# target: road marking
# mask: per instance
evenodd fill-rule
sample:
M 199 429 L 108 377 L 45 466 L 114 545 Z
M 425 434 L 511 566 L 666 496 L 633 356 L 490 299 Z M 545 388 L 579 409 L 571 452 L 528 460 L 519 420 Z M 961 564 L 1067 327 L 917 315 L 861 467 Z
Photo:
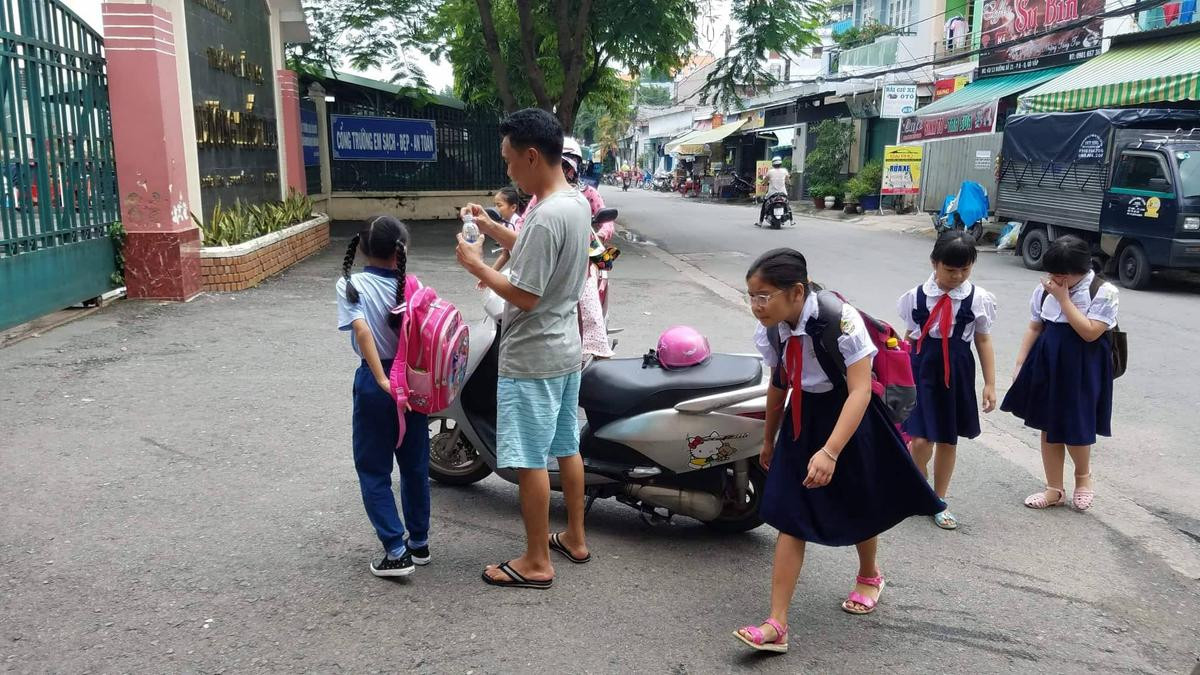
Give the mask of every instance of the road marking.
M 652 243 L 642 241 L 642 245 L 648 253 L 670 267 L 683 274 L 691 281 L 709 290 L 724 300 L 740 308 L 745 306 L 742 292 L 735 289 L 690 263 L 666 251 Z

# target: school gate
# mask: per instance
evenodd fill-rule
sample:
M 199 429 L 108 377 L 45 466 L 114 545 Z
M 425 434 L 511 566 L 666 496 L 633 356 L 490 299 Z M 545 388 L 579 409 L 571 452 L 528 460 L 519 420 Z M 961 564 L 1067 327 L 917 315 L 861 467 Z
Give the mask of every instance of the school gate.
M 0 150 L 3 162 L 0 187 L 0 330 L 100 295 L 114 287 L 115 260 L 110 228 L 120 219 L 102 38 L 57 0 L 5 0 L 0 11 Z

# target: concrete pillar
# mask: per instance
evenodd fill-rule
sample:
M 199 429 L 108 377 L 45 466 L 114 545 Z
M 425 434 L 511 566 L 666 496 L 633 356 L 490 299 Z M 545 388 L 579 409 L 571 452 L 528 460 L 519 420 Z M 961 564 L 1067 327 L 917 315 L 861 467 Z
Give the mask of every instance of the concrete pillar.
M 284 198 L 290 190 L 302 195 L 307 193 L 303 159 L 303 150 L 300 129 L 299 102 L 299 86 L 296 73 L 286 69 L 279 69 L 276 74 L 279 90 L 280 107 L 277 116 L 279 123 L 279 145 L 281 165 L 281 185 L 285 187 Z
M 201 291 L 200 254 L 201 232 L 188 216 L 192 206 L 187 165 L 176 54 L 175 28 L 172 13 L 161 7 L 147 4 L 107 3 L 103 5 L 108 82 L 122 221 L 128 234 L 125 251 L 127 292 L 132 298 L 187 300 Z
M 329 132 L 330 127 L 329 123 L 325 89 L 318 83 L 314 83 L 309 86 L 308 95 L 313 102 L 317 113 L 320 172 L 321 192 L 329 201 L 332 191 L 331 168 L 331 158 Z

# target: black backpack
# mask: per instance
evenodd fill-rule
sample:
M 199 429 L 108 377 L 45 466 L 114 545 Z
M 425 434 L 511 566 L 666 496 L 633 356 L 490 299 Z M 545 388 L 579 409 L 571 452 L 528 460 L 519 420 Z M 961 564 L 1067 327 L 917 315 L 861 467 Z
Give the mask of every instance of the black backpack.
M 1110 339 L 1113 374 L 1114 379 L 1121 377 L 1126 372 L 1127 362 L 1127 334 L 1121 330 L 1118 324 L 1106 331 Z M 1091 300 L 1095 299 L 1099 289 L 1106 281 L 1097 273 L 1089 287 L 1089 296 Z M 1044 291 L 1039 307 L 1043 307 L 1049 294 Z

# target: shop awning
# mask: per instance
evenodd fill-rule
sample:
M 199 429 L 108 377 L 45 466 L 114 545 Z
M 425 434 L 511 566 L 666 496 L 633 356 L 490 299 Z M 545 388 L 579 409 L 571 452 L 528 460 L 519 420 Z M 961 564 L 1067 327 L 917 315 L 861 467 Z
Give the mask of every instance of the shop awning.
M 692 138 L 701 134 L 705 133 L 710 130 L 691 130 L 693 131 L 686 132 L 668 142 L 665 146 L 664 151 L 667 153 L 674 153 L 680 145 L 686 143 Z
M 1190 35 L 1177 38 L 1165 38 L 1115 48 L 1079 66 L 1071 72 L 1046 83 L 1019 98 L 1019 112 L 1057 112 L 1186 100 L 1200 100 L 1200 36 Z
M 719 142 L 737 131 L 748 121 L 743 119 L 687 137 L 676 143 L 674 148 L 668 147 L 670 152 L 688 155 L 706 154 L 705 146 L 711 143 Z
M 1062 76 L 1077 66 L 1061 67 L 988 78 L 975 81 L 955 92 L 917 110 L 915 116 L 921 116 L 952 111 L 957 109 L 981 105 L 1033 88 L 1055 78 Z

